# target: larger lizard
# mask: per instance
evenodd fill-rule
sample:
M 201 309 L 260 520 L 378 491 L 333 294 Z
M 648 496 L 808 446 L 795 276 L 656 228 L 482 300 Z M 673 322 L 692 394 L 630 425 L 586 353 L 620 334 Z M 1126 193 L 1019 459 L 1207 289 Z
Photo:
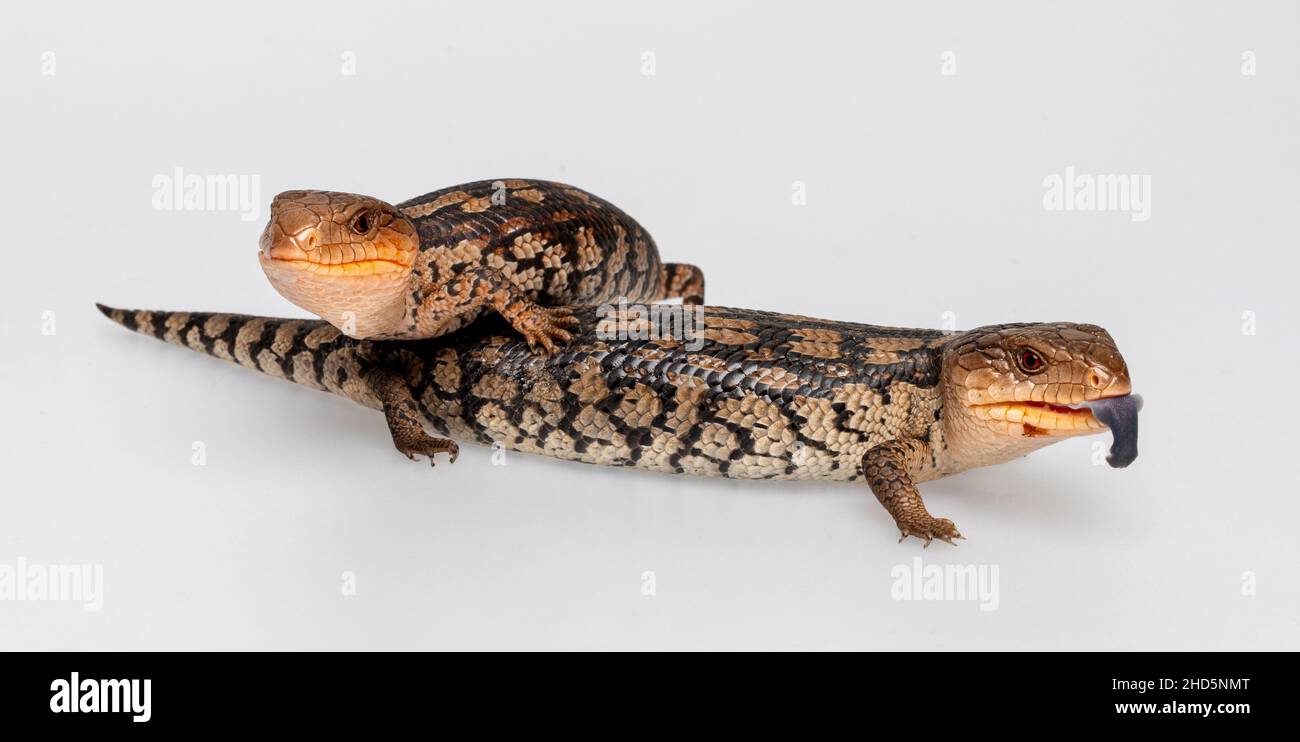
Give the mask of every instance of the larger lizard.
M 488 321 L 436 340 L 379 342 L 349 338 L 325 322 L 189 312 L 128 311 L 100 306 L 105 315 L 128 328 L 384 411 L 396 449 L 410 457 L 454 451 L 454 445 L 428 434 L 425 424 L 444 435 L 582 462 L 743 479 L 865 480 L 905 536 L 950 541 L 961 536 L 951 520 L 930 516 L 916 484 L 975 467 L 1004 462 L 1065 438 L 1107 430 L 1098 415 L 1110 421 L 1116 439 L 1111 464 L 1124 467 L 1136 456 L 1136 409 L 1127 366 L 1110 335 L 1098 326 L 1068 323 L 1006 324 L 957 333 L 881 327 L 727 308 L 653 308 L 649 311 L 677 321 L 665 324 L 645 311 L 575 308 L 575 338 L 553 355 L 534 350 L 498 321 Z

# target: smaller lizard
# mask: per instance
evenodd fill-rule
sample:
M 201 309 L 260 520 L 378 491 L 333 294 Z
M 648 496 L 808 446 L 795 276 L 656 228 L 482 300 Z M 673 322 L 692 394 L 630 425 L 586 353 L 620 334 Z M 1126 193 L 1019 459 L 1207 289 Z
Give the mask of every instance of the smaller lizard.
M 597 304 L 625 299 L 630 303 L 680 298 L 687 304 L 703 303 L 704 274 L 692 264 L 661 263 L 654 240 L 635 220 L 613 205 L 576 187 L 538 180 L 506 179 L 453 186 L 393 205 L 369 196 L 325 191 L 288 191 L 276 196 L 260 243 L 259 262 L 274 288 L 290 301 L 328 321 L 351 338 L 421 340 L 455 331 L 488 310 L 501 314 L 531 345 L 552 352 L 570 340 L 578 322 L 566 305 Z

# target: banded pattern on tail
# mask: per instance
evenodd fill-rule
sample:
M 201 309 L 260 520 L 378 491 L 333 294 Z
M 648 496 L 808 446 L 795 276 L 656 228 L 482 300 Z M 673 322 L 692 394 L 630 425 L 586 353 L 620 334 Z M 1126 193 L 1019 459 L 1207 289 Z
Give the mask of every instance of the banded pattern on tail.
M 357 352 L 359 344 L 325 321 L 273 318 L 225 313 L 141 310 L 127 310 L 96 304 L 104 315 L 128 329 L 211 356 L 233 362 L 250 369 L 309 387 L 343 395 L 373 407 L 362 381 Z

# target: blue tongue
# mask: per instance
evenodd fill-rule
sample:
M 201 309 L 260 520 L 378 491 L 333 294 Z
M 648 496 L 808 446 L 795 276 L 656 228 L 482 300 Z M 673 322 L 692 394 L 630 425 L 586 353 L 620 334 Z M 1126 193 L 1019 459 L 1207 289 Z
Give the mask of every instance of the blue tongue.
M 1124 468 L 1131 464 L 1138 456 L 1137 444 L 1138 434 L 1138 413 L 1142 405 L 1141 396 L 1129 394 L 1123 396 L 1107 398 L 1087 403 L 1095 417 L 1112 431 L 1113 438 L 1107 461 L 1112 468 Z

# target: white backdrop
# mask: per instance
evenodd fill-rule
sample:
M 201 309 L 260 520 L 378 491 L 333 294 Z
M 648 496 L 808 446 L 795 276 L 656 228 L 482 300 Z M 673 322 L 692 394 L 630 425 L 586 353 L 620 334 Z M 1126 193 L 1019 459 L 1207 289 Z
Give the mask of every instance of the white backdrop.
M 9 9 L 0 36 L 6 254 L 0 353 L 2 387 L 0 566 L 89 564 L 103 568 L 102 609 L 72 601 L 0 600 L 0 649 L 319 648 L 323 649 L 479 648 L 1300 649 L 1297 519 L 1297 198 L 1300 194 L 1300 21 L 1295 3 L 601 3 L 496 3 L 390 3 L 22 4 Z M 925 485 L 926 503 L 970 538 L 957 547 L 898 542 L 892 522 L 864 486 L 733 482 L 604 469 L 515 454 L 493 467 L 489 450 L 466 445 L 456 465 L 411 464 L 393 449 L 379 414 L 125 331 L 103 320 L 92 304 L 303 316 L 267 285 L 254 256 L 270 196 L 289 188 L 334 188 L 398 200 L 461 181 L 528 176 L 572 182 L 618 203 L 653 232 L 666 258 L 704 267 L 710 303 L 924 328 L 1035 320 L 1094 321 L 1115 335 L 1145 399 L 1140 459 L 1123 472 L 1092 464 L 1094 438 L 1069 440 L 1022 460 Z M 981 611 L 976 601 L 894 601 L 892 571 L 914 559 L 998 570 L 997 610 Z M 1121 211 L 1047 211 L 1044 180 L 1071 167 L 1081 174 L 1150 176 L 1149 220 Z M 187 173 L 257 176 L 260 212 L 155 209 L 154 181 L 179 167 Z

